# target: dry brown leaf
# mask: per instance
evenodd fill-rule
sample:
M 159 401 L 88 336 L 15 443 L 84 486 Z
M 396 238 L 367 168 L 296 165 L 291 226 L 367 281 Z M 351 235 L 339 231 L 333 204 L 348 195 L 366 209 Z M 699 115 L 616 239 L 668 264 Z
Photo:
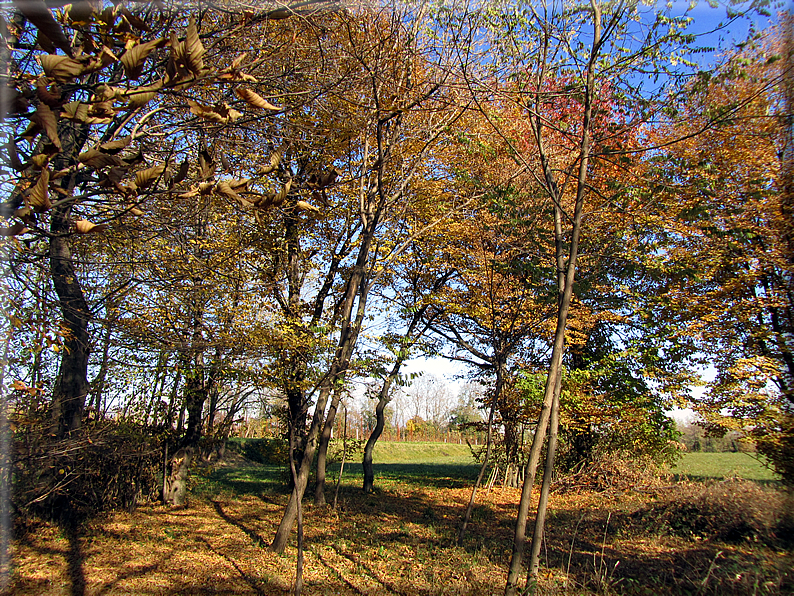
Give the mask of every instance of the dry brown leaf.
M 254 107 L 274 111 L 279 111 L 282 109 L 272 104 L 252 90 L 247 88 L 236 88 L 235 93 L 248 104 Z
M 164 83 L 162 80 L 148 86 L 131 89 L 124 94 L 128 101 L 128 107 L 132 109 L 144 106 L 155 97 L 157 91 L 158 91 L 162 88 Z
M 89 149 L 78 156 L 78 160 L 88 166 L 99 169 L 110 166 L 121 166 L 125 163 L 123 159 L 116 155 L 105 153 L 95 147 Z
M 36 94 L 39 100 L 51 108 L 59 108 L 63 103 L 61 91 L 59 87 L 53 83 L 46 77 L 40 77 L 36 82 Z
M 43 0 L 21 0 L 14 3 L 19 11 L 32 23 L 37 27 L 38 31 L 48 38 L 55 46 L 63 51 L 69 56 L 72 56 L 72 47 L 63 31 L 62 27 L 58 24 L 53 15 Z
M 119 139 L 100 144 L 99 147 L 100 150 L 106 153 L 115 154 L 119 152 L 130 144 L 132 137 L 128 135 Z
M 132 79 L 137 80 L 142 73 L 145 61 L 151 52 L 165 44 L 164 38 L 159 38 L 148 42 L 136 45 L 124 53 L 120 59 L 128 77 Z
M 74 222 L 76 231 L 81 234 L 95 233 L 100 232 L 106 230 L 109 226 L 106 224 L 95 224 L 85 219 L 81 219 Z
M 276 194 L 274 198 L 273 202 L 275 206 L 280 206 L 284 201 L 288 195 L 289 192 L 292 185 L 292 179 L 289 179 Z
M 155 166 L 136 172 L 135 177 L 135 183 L 139 189 L 143 189 L 149 186 L 157 180 L 163 173 L 166 167 L 163 163 L 159 165 Z
M 257 170 L 257 174 L 262 175 L 269 174 L 276 170 L 276 169 L 280 163 L 280 153 L 276 152 L 271 155 L 270 162 L 268 166 L 260 166 Z
M 28 229 L 22 222 L 18 222 L 6 228 L 0 228 L 0 236 L 11 237 L 27 233 Z
M 186 158 L 180 165 L 176 175 L 172 180 L 171 183 L 173 185 L 179 184 L 181 182 L 187 177 L 190 163 Z
M 46 76 L 61 84 L 66 83 L 81 75 L 85 69 L 83 64 L 69 57 L 57 55 L 40 55 L 37 57 Z
M 52 206 L 49 197 L 49 186 L 50 172 L 46 167 L 42 171 L 35 185 L 30 189 L 29 198 L 29 205 L 37 212 L 43 212 L 49 210 Z
M 83 0 L 79 0 L 65 7 L 65 13 L 67 17 L 72 23 L 79 24 L 87 24 L 92 16 L 94 9 L 90 2 Z
M 55 113 L 45 103 L 40 103 L 35 113 L 31 116 L 31 120 L 43 128 L 53 145 L 54 145 L 59 149 L 61 149 L 61 143 L 57 129 L 57 119 Z
M 89 105 L 78 101 L 74 101 L 64 105 L 61 112 L 61 116 L 64 118 L 74 120 L 80 122 L 85 122 L 88 117 L 88 113 Z
M 122 6 L 121 13 L 124 19 L 133 27 L 142 31 L 149 31 L 150 27 L 141 19 L 135 15 L 130 12 L 126 7 Z
M 188 199 L 189 198 L 193 198 L 199 195 L 200 194 L 198 186 L 195 186 L 188 191 L 177 196 L 180 198 Z
M 202 105 L 192 100 L 188 100 L 188 104 L 192 113 L 203 118 L 219 124 L 225 124 L 237 120 L 242 114 L 232 108 L 226 103 L 219 103 L 212 107 Z
M 184 43 L 185 60 L 187 69 L 197 77 L 201 75 L 204 69 L 203 57 L 205 53 L 205 50 L 198 35 L 196 26 L 195 19 L 191 17 L 188 25 L 186 39 Z
M 314 213 L 320 213 L 320 209 L 314 206 L 303 200 L 299 200 L 296 204 L 296 208 L 302 211 L 306 211 Z
M 45 168 L 48 164 L 50 160 L 50 155 L 46 154 L 37 154 L 31 158 L 31 162 L 36 168 L 41 169 Z

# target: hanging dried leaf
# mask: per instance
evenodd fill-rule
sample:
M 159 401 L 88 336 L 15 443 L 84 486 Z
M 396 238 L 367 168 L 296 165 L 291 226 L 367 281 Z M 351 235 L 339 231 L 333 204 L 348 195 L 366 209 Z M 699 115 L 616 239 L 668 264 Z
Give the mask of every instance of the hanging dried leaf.
M 199 191 L 201 195 L 206 195 L 213 191 L 214 187 L 215 187 L 215 183 L 210 181 L 211 182 L 200 182 L 198 186 Z
M 34 122 L 42 128 L 49 138 L 53 145 L 54 145 L 61 150 L 61 143 L 57 129 L 57 119 L 53 111 L 45 103 L 40 103 L 36 111 L 31 117 L 31 121 Z
M 188 199 L 189 198 L 193 198 L 199 195 L 199 190 L 198 186 L 195 186 L 188 191 L 177 196 L 180 198 Z
M 43 169 L 48 165 L 50 160 L 50 156 L 46 154 L 37 154 L 31 158 L 31 162 L 33 166 L 39 169 Z
M 166 69 L 167 77 L 169 81 L 184 78 L 188 73 L 186 62 L 185 49 L 184 44 L 180 42 L 175 31 L 172 30 L 169 43 L 171 50 L 170 57 Z
M 99 185 L 106 188 L 115 188 L 121 192 L 125 192 L 119 189 L 121 180 L 126 176 L 128 170 L 126 167 L 116 166 L 110 168 L 107 173 L 103 175 L 102 179 L 100 180 Z
M 97 71 L 102 69 L 118 60 L 117 56 L 107 47 L 103 45 L 101 52 L 96 56 L 90 59 L 85 66 L 84 72 L 88 73 Z
M 119 139 L 114 140 L 103 143 L 99 145 L 99 149 L 104 152 L 110 154 L 115 154 L 119 152 L 125 148 L 131 143 L 132 137 L 128 135 Z
M 185 50 L 186 66 L 188 70 L 198 77 L 203 73 L 204 69 L 203 55 L 206 53 L 198 35 L 194 18 L 191 17 L 189 21 L 185 43 Z
M 132 79 L 137 80 L 142 73 L 145 61 L 149 54 L 156 49 L 164 46 L 165 42 L 165 38 L 157 38 L 159 39 L 136 45 L 124 53 L 120 59 L 125 70 L 126 75 Z
M 42 130 L 41 126 L 35 122 L 30 122 L 30 123 L 24 132 L 20 135 L 19 139 L 26 140 L 32 144 L 38 136 Z
M 0 228 L 0 236 L 9 237 L 20 235 L 25 233 L 29 230 L 23 223 L 18 222 L 7 228 Z
M 210 178 L 214 175 L 215 167 L 212 157 L 205 147 L 199 153 L 199 174 L 202 179 L 206 179 Z
M 221 152 L 220 157 L 221 165 L 224 172 L 229 172 L 231 171 L 231 167 L 225 154 Z
M 175 177 L 172 179 L 171 184 L 174 185 L 178 184 L 184 180 L 187 176 L 189 169 L 190 161 L 186 159 L 180 164 L 180 166 Z
M 299 200 L 296 204 L 296 208 L 302 211 L 306 211 L 314 213 L 318 213 L 321 211 L 316 207 L 303 200 Z
M 135 165 L 139 163 L 144 163 L 144 157 L 140 149 L 135 153 L 124 157 L 125 164 L 130 165 Z
M 55 20 L 51 12 L 43 0 L 17 0 L 14 3 L 19 11 L 32 23 L 37 27 L 38 31 L 48 38 L 55 46 L 63 51 L 69 56 L 72 56 L 72 48 L 60 25 Z
M 68 19 L 74 24 L 88 24 L 94 11 L 93 7 L 90 2 L 83 0 L 79 0 L 67 6 L 65 12 Z
M 239 55 L 235 58 L 231 64 L 230 69 L 234 70 L 239 69 L 240 66 L 248 54 L 247 52 L 243 52 L 243 53 Z
M 159 91 L 163 86 L 163 81 L 161 80 L 148 86 L 131 89 L 124 94 L 128 101 L 128 107 L 132 109 L 144 106 L 155 97 L 157 91 Z
M 36 41 L 40 48 L 49 54 L 55 54 L 57 50 L 53 42 L 40 30 L 39 30 L 36 37 Z
M 257 170 L 257 175 L 266 175 L 271 173 L 276 170 L 280 163 L 280 153 L 276 152 L 271 155 L 270 162 L 268 166 L 260 166 Z
M 155 166 L 136 172 L 135 177 L 135 183 L 139 189 L 143 189 L 149 186 L 157 180 L 163 173 L 166 167 L 163 163 L 159 165 Z
M 200 117 L 219 124 L 225 124 L 237 120 L 242 114 L 232 108 L 226 103 L 218 103 L 212 107 L 204 106 L 191 100 L 188 100 L 191 112 Z
M 81 75 L 85 70 L 83 64 L 66 56 L 54 55 L 39 55 L 37 57 L 46 76 L 61 84 L 66 83 Z
M 95 233 L 100 232 L 106 230 L 109 226 L 106 224 L 95 224 L 85 219 L 81 219 L 74 222 L 77 233 L 82 234 Z
M 112 119 L 115 115 L 117 111 L 113 106 L 113 100 L 109 100 L 107 101 L 101 101 L 90 104 L 88 114 L 90 118 L 108 119 Z
M 266 110 L 279 111 L 282 109 L 272 104 L 252 90 L 247 88 L 236 88 L 235 93 L 242 99 L 251 106 Z
M 250 183 L 250 179 L 231 179 L 227 181 L 231 187 L 236 190 L 241 190 L 239 189 L 247 190 L 248 184 Z
M 63 104 L 62 96 L 60 88 L 54 84 L 46 77 L 40 77 L 36 82 L 36 94 L 39 100 L 51 108 L 60 108 Z
M 288 195 L 289 192 L 292 185 L 292 179 L 289 179 L 283 186 L 275 196 L 273 202 L 274 206 L 280 206 L 284 201 Z
M 45 167 L 42 171 L 35 185 L 31 188 L 28 196 L 30 206 L 37 212 L 43 212 L 49 210 L 52 206 L 49 197 L 49 186 L 50 172 Z
M 25 224 L 30 225 L 35 225 L 36 221 L 35 213 L 33 211 L 30 207 L 26 206 L 16 210 L 14 213 L 14 215 L 22 220 Z
M 238 202 L 238 203 L 242 203 L 243 199 L 230 185 L 227 181 L 220 181 L 215 188 L 216 193 L 224 197 L 232 199 Z
M 121 13 L 124 19 L 133 27 L 141 31 L 149 31 L 150 27 L 141 19 L 135 15 L 130 12 L 126 7 L 122 6 Z
M 85 122 L 88 118 L 88 113 L 89 105 L 78 101 L 74 101 L 64 105 L 61 112 L 61 116 L 64 118 L 74 120 L 80 122 Z
M 103 152 L 94 147 L 89 149 L 78 156 L 78 160 L 88 166 L 98 169 L 110 166 L 121 166 L 125 164 L 124 160 L 121 157 Z
M 133 215 L 138 216 L 142 216 L 145 214 L 142 210 L 135 206 L 131 206 L 133 207 L 130 207 L 129 212 Z

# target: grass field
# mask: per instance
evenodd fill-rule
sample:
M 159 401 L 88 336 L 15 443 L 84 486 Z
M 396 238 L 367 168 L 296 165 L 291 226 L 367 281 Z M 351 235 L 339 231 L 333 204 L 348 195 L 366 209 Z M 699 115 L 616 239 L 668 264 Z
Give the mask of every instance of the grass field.
M 721 479 L 734 477 L 757 481 L 773 481 L 778 479 L 772 470 L 764 465 L 763 461 L 753 454 L 737 452 L 715 453 L 693 452 L 684 454 L 683 458 L 671 471 L 675 474 L 688 476 L 694 479 L 703 478 L 710 478 Z

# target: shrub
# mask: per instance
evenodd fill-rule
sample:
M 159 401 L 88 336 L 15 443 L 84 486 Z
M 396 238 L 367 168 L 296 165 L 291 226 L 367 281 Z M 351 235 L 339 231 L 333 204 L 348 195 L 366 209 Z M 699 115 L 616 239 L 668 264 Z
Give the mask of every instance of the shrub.
M 684 536 L 694 536 L 707 539 L 730 541 L 749 539 L 772 543 L 786 537 L 781 534 L 787 522 L 785 515 L 785 496 L 781 491 L 761 486 L 751 481 L 739 480 L 727 480 L 721 482 L 680 484 L 666 494 L 657 504 L 637 514 L 655 524 L 660 524 L 674 534 Z
M 12 500 L 16 515 L 24 518 L 32 515 L 59 521 L 78 521 L 103 510 L 124 508 L 132 509 L 140 498 L 157 498 L 161 486 L 161 472 L 163 443 L 168 437 L 161 430 L 126 421 L 98 421 L 89 423 L 66 439 L 57 439 L 48 433 L 47 419 L 39 419 L 16 424 L 13 439 Z
M 238 439 L 230 442 L 229 446 L 240 453 L 249 460 L 256 463 L 272 465 L 289 465 L 289 444 L 285 439 L 279 438 L 258 438 L 256 439 Z
M 638 455 L 632 452 L 604 452 L 594 456 L 591 460 L 581 463 L 574 469 L 566 473 L 558 472 L 558 476 L 551 488 L 558 492 L 572 492 L 584 490 L 599 492 L 610 490 L 625 490 L 637 487 L 650 487 L 657 486 L 664 469 L 657 459 L 650 455 Z

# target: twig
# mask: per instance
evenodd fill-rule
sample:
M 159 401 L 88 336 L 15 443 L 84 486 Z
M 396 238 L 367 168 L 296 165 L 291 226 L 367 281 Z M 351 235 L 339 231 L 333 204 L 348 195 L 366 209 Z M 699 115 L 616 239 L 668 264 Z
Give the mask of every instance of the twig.
M 576 537 L 578 532 L 578 529 L 585 516 L 584 512 L 580 518 L 576 525 L 574 533 L 572 538 L 569 552 L 569 556 L 567 565 L 565 583 L 565 587 L 567 588 L 570 571 L 571 562 L 572 558 L 572 554 Z
M 723 554 L 723 551 L 718 551 L 711 562 L 706 575 L 702 582 L 698 590 L 697 594 L 701 594 L 706 587 L 711 575 L 713 571 L 716 566 L 716 562 L 719 557 Z

